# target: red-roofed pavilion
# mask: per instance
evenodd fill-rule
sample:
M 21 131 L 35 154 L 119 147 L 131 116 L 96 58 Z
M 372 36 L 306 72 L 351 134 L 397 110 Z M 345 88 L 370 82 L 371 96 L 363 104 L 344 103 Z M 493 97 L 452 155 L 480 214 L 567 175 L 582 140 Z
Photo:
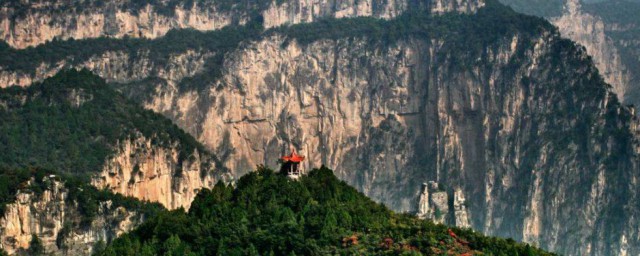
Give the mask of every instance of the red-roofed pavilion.
M 286 171 L 286 172 L 288 176 L 289 177 L 293 179 L 298 179 L 299 178 L 301 174 L 300 164 L 303 160 L 304 162 L 305 157 L 297 154 L 293 148 L 291 155 L 282 156 L 280 159 L 281 159 L 283 163 L 282 167 L 282 171 Z

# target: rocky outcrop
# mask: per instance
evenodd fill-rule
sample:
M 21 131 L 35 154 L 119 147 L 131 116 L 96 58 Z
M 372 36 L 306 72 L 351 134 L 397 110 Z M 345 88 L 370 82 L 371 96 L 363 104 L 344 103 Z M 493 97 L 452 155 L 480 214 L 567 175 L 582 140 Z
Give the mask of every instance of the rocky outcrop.
M 423 183 L 421 193 L 419 197 L 417 216 L 422 219 L 430 219 L 437 223 L 442 223 L 466 228 L 470 226 L 463 191 L 459 188 L 452 191 L 452 196 L 449 196 L 449 192 L 439 186 L 439 184 L 431 180 L 429 183 Z
M 153 139 L 148 139 L 141 136 L 134 139 L 124 140 L 117 146 L 118 150 L 106 163 L 102 171 L 94 176 L 92 183 L 95 187 L 108 189 L 113 192 L 147 201 L 157 202 L 170 209 L 176 209 L 181 207 L 187 210 L 201 188 L 211 188 L 220 180 L 225 179 L 230 183 L 231 177 L 220 176 L 220 172 L 214 172 L 214 163 L 206 157 L 201 158 L 200 153 L 196 150 L 188 159 L 180 161 L 180 151 L 175 146 L 168 148 L 154 146 Z
M 466 201 L 464 196 L 464 192 L 459 188 L 454 190 L 453 199 L 453 212 L 454 220 L 453 225 L 466 228 L 470 227 L 470 224 L 466 206 Z
M 79 224 L 83 214 L 79 213 L 78 202 L 68 200 L 68 190 L 62 182 L 58 181 L 55 176 L 45 177 L 44 183 L 49 184 L 47 189 L 41 195 L 27 189 L 18 191 L 15 202 L 7 205 L 4 214 L 0 220 L 0 248 L 11 254 L 17 253 L 28 249 L 32 240 L 32 236 L 36 236 L 41 242 L 47 255 L 89 255 L 98 241 L 108 242 L 125 232 L 129 231 L 134 227 L 142 222 L 144 218 L 141 214 L 128 210 L 123 207 L 114 207 L 111 201 L 100 202 L 96 215 L 89 223 Z
M 187 28 L 202 30 L 210 30 L 217 29 L 234 23 L 243 23 L 245 18 L 234 16 L 232 12 L 218 11 L 215 6 L 206 6 L 196 3 L 192 6 L 185 6 L 163 7 L 169 8 L 171 12 L 167 15 L 150 5 L 146 5 L 138 8 L 132 7 L 128 9 L 129 1 L 110 1 L 100 6 L 88 3 L 80 9 L 61 1 L 44 2 L 20 4 L 14 6 L 7 4 L 0 9 L 0 34 L 3 40 L 13 47 L 24 48 L 37 45 L 56 39 L 70 39 L 96 38 L 104 36 L 120 38 L 126 36 L 132 37 L 153 38 L 162 36 L 172 29 Z
M 14 48 L 24 48 L 44 43 L 55 39 L 111 37 L 121 38 L 125 36 L 131 37 L 154 38 L 165 35 L 169 30 L 185 28 L 200 30 L 215 30 L 230 25 L 240 25 L 245 23 L 258 13 L 266 28 L 315 21 L 322 18 L 331 17 L 340 18 L 362 16 L 371 16 L 381 18 L 393 18 L 408 10 L 429 10 L 436 13 L 452 12 L 474 12 L 485 4 L 483 0 L 462 0 L 458 1 L 440 0 L 423 0 L 419 1 L 397 0 L 386 1 L 362 0 L 341 0 L 337 1 L 297 0 L 275 1 L 260 3 L 224 3 L 200 1 L 187 1 L 193 5 L 167 3 L 159 1 L 153 5 L 138 6 L 135 1 L 121 0 L 101 4 L 97 1 L 88 1 L 80 7 L 61 1 L 34 2 L 12 1 L 0 5 L 0 37 Z
M 164 62 L 156 62 L 150 61 L 150 51 L 137 51 L 133 57 L 129 52 L 123 51 L 110 51 L 95 55 L 77 64 L 71 63 L 64 60 L 54 64 L 48 63 L 42 63 L 34 72 L 14 71 L 2 71 L 0 67 L 0 88 L 12 86 L 18 86 L 25 87 L 53 76 L 57 73 L 70 67 L 90 69 L 106 79 L 111 83 L 126 83 L 143 80 L 150 77 L 156 77 L 165 81 L 175 88 L 183 78 L 194 76 L 197 72 L 202 71 L 205 60 L 213 55 L 213 53 L 190 50 L 173 54 Z

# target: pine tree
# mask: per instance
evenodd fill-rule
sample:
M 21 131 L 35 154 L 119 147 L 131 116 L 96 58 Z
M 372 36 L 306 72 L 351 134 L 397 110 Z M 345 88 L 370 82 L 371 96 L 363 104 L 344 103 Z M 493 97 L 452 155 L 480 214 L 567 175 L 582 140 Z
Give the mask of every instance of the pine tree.
M 35 235 L 32 235 L 32 238 L 30 242 L 29 249 L 29 254 L 32 255 L 43 255 L 45 250 L 44 245 L 43 245 L 41 240 Z
M 248 246 L 250 247 L 247 249 L 246 255 L 251 256 L 258 256 L 260 255 L 258 251 L 252 243 Z

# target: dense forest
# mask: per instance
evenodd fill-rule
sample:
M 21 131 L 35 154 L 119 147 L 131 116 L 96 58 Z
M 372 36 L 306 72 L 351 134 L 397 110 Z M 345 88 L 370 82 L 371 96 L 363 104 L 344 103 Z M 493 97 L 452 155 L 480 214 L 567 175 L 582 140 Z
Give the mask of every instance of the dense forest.
M 130 101 L 107 85 L 104 80 L 85 70 L 68 70 L 60 73 L 49 79 L 26 88 L 12 87 L 0 90 L 0 168 L 10 169 L 17 168 L 40 167 L 65 173 L 81 174 L 99 171 L 107 158 L 111 154 L 117 142 L 142 136 L 151 139 L 154 144 L 163 147 L 177 146 L 180 151 L 179 161 L 187 159 L 197 150 L 206 155 L 206 149 L 192 137 L 173 124 L 169 119 L 145 109 Z M 211 155 L 211 164 L 216 164 L 215 158 Z
M 96 254 L 105 256 L 118 255 L 466 255 L 554 255 L 530 246 L 507 239 L 486 237 L 467 229 L 450 228 L 404 214 L 397 214 L 374 202 L 335 177 L 332 171 L 325 167 L 313 170 L 298 181 L 291 180 L 284 175 L 260 166 L 257 171 L 248 174 L 239 179 L 237 186 L 227 186 L 220 181 L 213 189 L 201 191 L 193 203 L 188 213 L 181 209 L 169 212 L 163 212 L 143 224 L 132 232 L 117 239 L 109 246 Z

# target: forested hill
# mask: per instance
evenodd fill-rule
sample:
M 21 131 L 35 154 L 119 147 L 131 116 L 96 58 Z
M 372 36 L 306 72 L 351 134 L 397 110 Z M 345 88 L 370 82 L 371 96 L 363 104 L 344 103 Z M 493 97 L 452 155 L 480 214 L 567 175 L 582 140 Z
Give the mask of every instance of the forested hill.
M 248 174 L 239 179 L 237 187 L 225 186 L 221 181 L 211 190 L 206 189 L 200 192 L 192 204 L 189 214 L 179 210 L 163 213 L 149 220 L 132 232 L 120 237 L 97 255 L 339 255 L 553 255 L 530 246 L 507 239 L 486 237 L 467 229 L 450 228 L 404 214 L 397 214 L 374 202 L 343 182 L 338 180 L 331 170 L 324 167 L 313 170 L 299 181 L 290 180 L 285 176 L 260 166 L 257 171 Z
M 178 164 L 192 156 L 196 150 L 204 156 L 206 164 L 214 164 L 214 158 L 191 136 L 184 132 L 165 117 L 147 110 L 128 100 L 106 84 L 104 80 L 86 70 L 77 71 L 72 69 L 62 72 L 51 78 L 26 88 L 13 87 L 0 90 L 0 167 L 15 168 L 34 166 L 70 173 L 90 173 L 100 171 L 108 158 L 114 154 L 119 143 L 141 137 L 150 139 L 152 144 L 165 148 L 176 147 L 179 152 Z

